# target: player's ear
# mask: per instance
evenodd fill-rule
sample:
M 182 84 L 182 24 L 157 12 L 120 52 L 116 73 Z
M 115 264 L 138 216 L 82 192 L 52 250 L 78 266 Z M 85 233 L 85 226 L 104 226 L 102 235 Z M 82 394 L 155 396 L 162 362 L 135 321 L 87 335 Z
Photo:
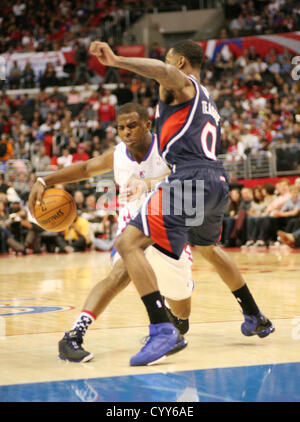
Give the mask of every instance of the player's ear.
M 148 131 L 151 130 L 152 125 L 152 121 L 151 120 L 147 120 L 146 125 L 146 127 Z
M 179 69 L 181 69 L 185 66 L 186 62 L 186 58 L 184 56 L 180 56 L 178 60 L 178 61 L 177 65 Z

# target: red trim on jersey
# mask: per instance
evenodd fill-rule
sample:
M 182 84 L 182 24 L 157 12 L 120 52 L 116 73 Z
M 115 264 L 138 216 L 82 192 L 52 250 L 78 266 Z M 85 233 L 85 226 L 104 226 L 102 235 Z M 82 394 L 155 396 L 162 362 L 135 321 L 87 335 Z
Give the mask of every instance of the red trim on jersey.
M 193 260 L 192 253 L 188 250 L 189 246 L 188 244 L 185 244 L 184 250 L 187 255 L 188 255 L 188 259 L 193 263 Z
M 221 227 L 220 234 L 218 240 L 218 242 L 220 242 L 222 238 L 223 228 L 223 224 Z
M 173 252 L 168 238 L 166 229 L 164 225 L 163 217 L 162 212 L 162 189 L 160 188 L 150 199 L 148 204 L 147 213 L 147 217 L 148 223 L 151 239 L 161 247 L 168 251 Z
M 166 120 L 163 125 L 160 136 L 160 149 L 163 150 L 172 137 L 185 125 L 188 116 L 191 108 L 191 104 L 187 106 L 174 113 L 168 118 Z

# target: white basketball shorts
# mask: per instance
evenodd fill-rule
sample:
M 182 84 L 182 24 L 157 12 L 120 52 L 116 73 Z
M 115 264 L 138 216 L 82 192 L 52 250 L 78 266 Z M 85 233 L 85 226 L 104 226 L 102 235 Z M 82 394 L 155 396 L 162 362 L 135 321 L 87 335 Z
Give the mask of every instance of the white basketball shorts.
M 191 297 L 194 285 L 192 278 L 192 254 L 189 246 L 187 244 L 181 255 L 179 260 L 174 259 L 164 254 L 154 247 L 152 245 L 145 250 L 145 255 L 153 269 L 157 278 L 160 293 L 165 297 L 176 301 L 186 299 Z M 113 267 L 117 261 L 121 258 L 119 254 L 114 249 L 111 257 Z

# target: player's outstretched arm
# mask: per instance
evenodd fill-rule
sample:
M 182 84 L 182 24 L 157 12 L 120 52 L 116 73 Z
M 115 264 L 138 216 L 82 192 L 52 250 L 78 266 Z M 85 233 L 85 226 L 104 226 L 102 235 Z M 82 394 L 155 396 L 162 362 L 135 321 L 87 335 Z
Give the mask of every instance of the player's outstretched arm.
M 47 186 L 52 186 L 58 184 L 77 182 L 83 180 L 99 175 L 104 174 L 112 170 L 113 170 L 113 164 L 114 148 L 111 148 L 99 156 L 86 161 L 74 164 L 45 176 L 43 179 L 38 179 L 34 184 L 31 190 L 28 201 L 28 207 L 31 213 L 34 217 L 34 204 L 41 202 L 44 189 Z
M 190 82 L 186 75 L 174 66 L 155 59 L 143 58 L 136 58 L 120 56 L 115 55 L 108 43 L 95 41 L 90 44 L 89 52 L 97 57 L 102 65 L 120 68 L 136 73 L 144 77 L 156 80 L 163 87 L 168 90 L 172 90 L 179 91 L 189 84 L 190 86 Z

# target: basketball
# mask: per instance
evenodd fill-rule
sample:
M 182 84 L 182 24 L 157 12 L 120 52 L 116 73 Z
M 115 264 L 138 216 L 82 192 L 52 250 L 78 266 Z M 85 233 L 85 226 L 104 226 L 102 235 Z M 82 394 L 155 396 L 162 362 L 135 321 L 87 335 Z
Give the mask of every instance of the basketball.
M 44 192 L 42 199 L 41 205 L 35 204 L 34 211 L 35 217 L 39 225 L 45 230 L 55 232 L 59 232 L 68 228 L 73 222 L 77 214 L 75 201 L 71 195 L 63 189 L 51 188 Z

